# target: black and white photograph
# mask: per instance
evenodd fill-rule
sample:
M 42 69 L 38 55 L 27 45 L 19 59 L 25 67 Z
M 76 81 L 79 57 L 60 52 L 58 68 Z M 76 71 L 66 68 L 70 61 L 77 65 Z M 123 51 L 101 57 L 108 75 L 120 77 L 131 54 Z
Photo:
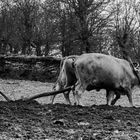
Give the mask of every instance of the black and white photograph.
M 140 140 L 140 0 L 0 0 L 0 140 Z

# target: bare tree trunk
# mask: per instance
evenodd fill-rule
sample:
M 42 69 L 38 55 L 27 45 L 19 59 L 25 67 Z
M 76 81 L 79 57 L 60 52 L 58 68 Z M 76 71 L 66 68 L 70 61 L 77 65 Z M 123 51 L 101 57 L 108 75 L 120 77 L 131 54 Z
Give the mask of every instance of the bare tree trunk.
M 36 54 L 37 56 L 41 56 L 42 55 L 41 52 L 41 46 L 37 45 L 36 48 Z
M 85 46 L 85 51 L 86 53 L 90 53 L 91 51 L 90 47 L 91 47 L 89 42 L 88 39 L 88 38 L 84 40 L 83 39 L 83 43 Z
M 25 41 L 22 46 L 22 54 L 25 55 L 26 53 L 26 46 L 27 48 L 26 43 Z
M 48 42 L 46 42 L 45 47 L 45 56 L 47 56 L 49 52 L 50 48 L 48 47 L 50 47 Z

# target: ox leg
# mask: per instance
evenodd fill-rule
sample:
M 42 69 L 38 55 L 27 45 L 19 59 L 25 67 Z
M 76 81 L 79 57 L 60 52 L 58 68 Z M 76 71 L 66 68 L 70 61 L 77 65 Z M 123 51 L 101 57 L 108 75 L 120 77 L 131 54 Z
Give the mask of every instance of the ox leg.
M 74 99 L 74 105 L 77 105 L 77 100 L 76 98 L 77 94 L 76 96 L 77 92 L 75 90 L 75 84 L 72 89 L 72 91 Z
M 54 102 L 54 99 L 56 95 L 54 95 L 50 97 L 51 104 L 55 103 Z
M 79 96 L 77 91 L 73 91 L 74 103 L 74 105 L 79 105 L 80 103 L 79 98 L 80 100 L 80 94 Z
M 116 93 L 115 91 L 116 97 L 111 101 L 111 105 L 114 105 L 116 102 L 120 97 L 120 93 L 116 91 Z
M 52 90 L 55 91 L 62 89 L 61 88 L 59 83 L 57 81 L 53 86 Z M 50 98 L 51 104 L 55 103 L 54 102 L 54 98 L 55 100 L 56 95 L 52 95 Z
M 106 93 L 107 105 L 110 105 L 111 99 L 115 98 L 114 97 L 114 92 L 109 90 L 106 90 Z
M 67 103 L 68 104 L 72 105 L 71 104 L 69 96 L 70 91 L 67 92 L 65 92 L 64 95 L 65 99 Z
M 82 97 L 82 95 L 81 90 L 79 94 L 79 91 L 75 91 L 75 97 L 74 95 L 75 99 L 76 105 L 79 105 L 83 106 L 82 102 L 80 101 Z
M 76 93 L 77 92 L 73 91 L 74 103 L 74 105 L 77 105 L 76 97 Z
M 78 106 L 79 105 L 83 106 L 83 105 L 80 101 L 82 96 L 81 96 L 85 91 L 86 88 L 82 87 L 84 86 L 80 86 L 82 85 L 77 82 L 75 85 L 75 98 L 76 96 L 75 100 Z
M 133 107 L 132 96 L 132 92 L 128 91 L 127 96 L 131 107 Z

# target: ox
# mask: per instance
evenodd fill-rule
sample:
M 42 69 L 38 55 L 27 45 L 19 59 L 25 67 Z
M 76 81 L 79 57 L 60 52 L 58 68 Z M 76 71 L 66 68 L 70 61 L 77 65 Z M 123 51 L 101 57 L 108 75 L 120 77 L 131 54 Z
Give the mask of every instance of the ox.
M 60 65 L 60 72 L 57 80 L 53 88 L 55 90 L 61 90 L 67 87 L 75 85 L 75 84 L 77 81 L 73 65 L 73 63 L 78 56 L 74 55 L 70 56 L 69 56 L 62 59 Z M 69 95 L 70 91 L 63 93 L 66 101 L 69 104 L 71 104 L 69 97 Z M 53 105 L 54 99 L 56 95 L 53 95 L 51 98 L 51 102 Z M 73 90 L 74 100 L 75 98 L 75 93 Z
M 73 55 L 75 56 L 70 56 L 63 58 L 60 64 L 60 72 L 57 80 L 53 88 L 55 90 L 61 90 L 67 87 L 72 86 L 76 84 L 77 80 L 75 73 L 74 65 L 73 65 L 76 60 L 76 58 L 77 60 L 79 56 L 77 56 Z M 114 95 L 113 92 L 111 92 L 107 91 L 106 98 L 107 96 L 107 105 L 109 105 L 109 102 L 113 95 Z M 65 93 L 64 94 L 65 99 L 68 104 L 71 104 L 69 97 L 69 95 L 70 91 Z M 76 94 L 74 90 L 73 92 L 74 98 L 75 104 L 77 99 L 77 103 L 78 101 L 75 94 Z M 53 95 L 51 98 L 51 102 L 53 105 L 54 99 L 56 95 Z
M 129 62 L 123 59 L 116 58 L 112 56 L 98 53 L 90 53 L 88 54 L 84 54 L 78 57 L 74 63 L 75 70 L 76 72 L 76 76 L 78 80 L 76 88 L 76 92 L 81 91 L 80 93 L 85 91 L 85 90 L 89 91 L 94 89 L 98 90 L 102 89 L 106 89 L 107 93 L 107 102 L 109 99 L 110 93 L 115 93 L 116 97 L 112 100 L 111 105 L 114 105 L 118 99 L 119 99 L 121 94 L 123 95 L 127 95 L 130 105 L 133 106 L 132 97 L 132 89 L 133 89 L 135 85 L 139 85 L 139 83 L 138 79 L 135 74 L 134 74 Z M 81 96 L 77 92 L 76 96 L 78 104 L 80 103 L 79 100 Z

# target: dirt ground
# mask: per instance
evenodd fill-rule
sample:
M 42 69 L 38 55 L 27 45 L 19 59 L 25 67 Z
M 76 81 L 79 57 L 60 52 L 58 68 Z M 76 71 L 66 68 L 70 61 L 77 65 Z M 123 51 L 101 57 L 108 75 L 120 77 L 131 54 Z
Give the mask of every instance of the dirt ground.
M 0 140 L 140 140 L 140 92 L 138 88 L 135 89 L 133 93 L 133 102 L 136 107 L 130 108 L 128 100 L 126 96 L 122 96 L 115 106 L 110 106 L 103 105 L 106 103 L 105 92 L 103 89 L 99 92 L 94 91 L 87 93 L 83 94 L 82 99 L 83 106 L 66 105 L 62 94 L 58 95 L 55 99 L 55 104 L 51 105 L 48 97 L 41 98 L 28 103 L 21 100 L 20 99 L 52 90 L 53 83 L 46 83 L 30 81 L 20 80 L 6 80 L 0 79 L 0 90 L 13 100 L 13 102 L 6 102 L 0 95 Z M 73 98 L 71 94 L 71 99 L 73 103 Z

